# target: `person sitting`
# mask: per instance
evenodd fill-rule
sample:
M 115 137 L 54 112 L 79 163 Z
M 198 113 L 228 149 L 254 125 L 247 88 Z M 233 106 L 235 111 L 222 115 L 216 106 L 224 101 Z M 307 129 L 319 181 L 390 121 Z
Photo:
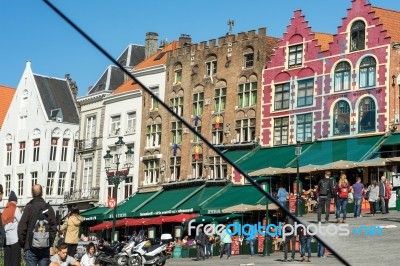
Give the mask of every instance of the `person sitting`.
M 83 255 L 83 256 L 81 259 L 81 265 L 84 266 L 94 266 L 95 264 L 95 255 L 94 257 L 95 251 L 95 246 L 93 242 L 90 242 L 87 247 L 87 253 Z
M 80 266 L 81 264 L 71 256 L 67 255 L 68 249 L 68 244 L 64 243 L 62 243 L 58 245 L 58 249 L 57 254 L 53 255 L 50 260 L 51 262 L 49 266 L 70 266 L 68 265 L 76 266 Z

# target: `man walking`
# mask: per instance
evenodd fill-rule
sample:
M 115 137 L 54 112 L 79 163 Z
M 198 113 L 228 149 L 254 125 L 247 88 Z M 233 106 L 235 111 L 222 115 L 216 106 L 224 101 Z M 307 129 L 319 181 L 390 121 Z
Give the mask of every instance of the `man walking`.
M 53 244 L 57 231 L 55 214 L 53 209 L 50 205 L 46 204 L 42 196 L 42 185 L 37 184 L 32 187 L 32 195 L 33 199 L 27 204 L 21 218 L 20 222 L 18 226 L 18 237 L 21 247 L 24 249 L 25 253 L 26 266 L 48 266 L 50 263 L 50 248 Z M 32 236 L 36 222 L 38 219 L 40 210 L 42 210 L 42 213 L 47 216 L 48 223 L 49 229 L 49 248 L 36 248 L 32 247 Z
M 332 200 L 334 196 L 334 189 L 332 181 L 330 179 L 331 172 L 329 171 L 325 171 L 325 177 L 320 180 L 318 184 L 318 212 L 317 216 L 318 218 L 318 222 L 321 222 L 321 215 L 323 210 L 325 210 L 325 223 L 329 222 L 330 209 L 330 205 Z
M 386 177 L 384 174 L 381 178 L 381 181 L 379 183 L 379 201 L 381 205 L 382 214 L 386 214 L 385 198 L 386 192 Z
M 280 203 L 285 207 L 286 207 L 287 197 L 288 197 L 288 193 L 285 188 L 284 188 L 282 183 L 281 182 L 280 187 L 278 190 L 277 195 L 279 203 Z
M 203 231 L 203 230 L 204 229 L 200 228 L 198 233 L 195 238 L 197 251 L 197 256 L 196 260 L 199 261 L 201 256 L 204 261 L 205 259 L 205 254 L 204 250 L 205 250 L 206 239 L 207 237 Z
M 354 206 L 354 217 L 361 217 L 361 209 L 363 196 L 364 186 L 361 182 L 361 178 L 360 177 L 356 177 L 356 183 L 352 186 L 353 190 Z

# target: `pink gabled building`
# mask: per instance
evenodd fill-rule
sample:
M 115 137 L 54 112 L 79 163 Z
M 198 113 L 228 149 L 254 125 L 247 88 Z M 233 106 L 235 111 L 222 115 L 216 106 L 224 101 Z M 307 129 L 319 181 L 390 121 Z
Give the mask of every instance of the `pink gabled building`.
M 313 32 L 301 11 L 295 11 L 288 27 L 263 73 L 263 84 L 261 134 L 261 145 L 267 147 L 295 144 L 297 142 L 310 142 L 320 139 L 334 139 L 382 134 L 399 122 L 399 94 L 397 78 L 399 74 L 399 55 L 400 27 L 394 25 L 400 21 L 400 12 L 374 7 L 365 0 L 353 0 L 335 35 Z

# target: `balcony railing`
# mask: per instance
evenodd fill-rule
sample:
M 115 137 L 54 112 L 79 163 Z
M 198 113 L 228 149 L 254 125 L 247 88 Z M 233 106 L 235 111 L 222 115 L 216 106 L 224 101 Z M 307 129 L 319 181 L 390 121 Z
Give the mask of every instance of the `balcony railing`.
M 70 192 L 66 192 L 64 195 L 64 202 L 67 203 L 93 201 L 98 201 L 99 199 L 99 188 L 98 187 L 94 188 L 81 190 L 77 190 Z
M 90 150 L 97 149 L 101 145 L 99 137 L 96 137 L 87 139 L 81 140 L 79 140 L 78 145 L 78 151 L 81 152 L 86 150 Z

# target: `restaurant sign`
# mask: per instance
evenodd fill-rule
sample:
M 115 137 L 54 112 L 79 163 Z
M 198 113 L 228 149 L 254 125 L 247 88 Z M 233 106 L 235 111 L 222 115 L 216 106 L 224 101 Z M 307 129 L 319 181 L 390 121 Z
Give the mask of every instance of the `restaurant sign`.
M 143 212 L 144 213 L 140 212 L 139 215 L 140 217 L 151 216 L 156 216 L 165 215 L 181 213 L 190 213 L 194 212 L 193 208 L 189 208 L 191 209 L 185 209 L 169 210 L 161 211 Z

